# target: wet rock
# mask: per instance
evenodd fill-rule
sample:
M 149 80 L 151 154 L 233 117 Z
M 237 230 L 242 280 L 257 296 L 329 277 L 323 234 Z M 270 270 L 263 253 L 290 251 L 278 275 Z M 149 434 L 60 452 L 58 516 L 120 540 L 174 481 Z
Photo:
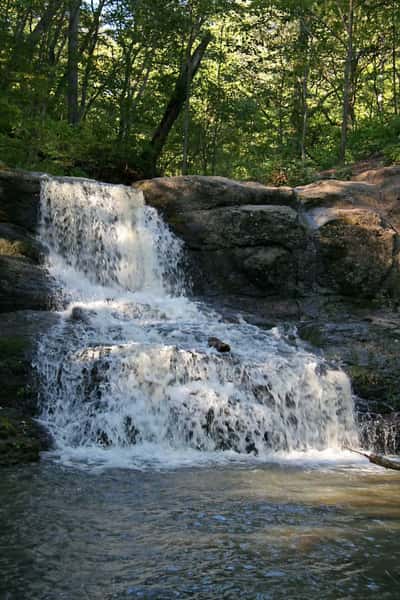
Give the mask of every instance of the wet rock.
M 50 447 L 51 441 L 42 427 L 29 417 L 14 409 L 4 408 L 0 410 L 0 466 L 6 466 L 28 462 L 33 462 L 39 460 L 40 452 Z
M 6 171 L 0 169 L 0 222 L 7 223 L 20 227 L 31 233 L 35 233 L 37 229 L 40 204 L 40 183 L 41 175 L 39 174 L 20 171 Z
M 0 314 L 0 407 L 6 408 L 13 408 L 26 415 L 34 415 L 36 408 L 36 377 L 31 365 L 39 338 L 58 321 L 58 316 L 53 313 L 26 311 L 16 311 L 18 312 Z
M 392 454 L 400 454 L 400 412 L 385 415 L 368 412 L 359 416 L 360 436 L 361 445 L 365 448 L 381 454 L 391 455 Z
M 278 302 L 298 301 L 297 309 L 308 311 L 310 306 L 318 313 L 320 303 L 332 295 L 383 302 L 400 297 L 400 239 L 392 220 L 395 215 L 395 182 L 400 176 L 396 170 L 374 181 L 344 181 L 327 180 L 294 189 L 268 188 L 259 184 L 244 184 L 223 178 L 203 177 L 162 178 L 139 183 L 147 202 L 163 210 L 171 227 L 186 243 L 194 292 L 215 296 L 233 295 L 255 298 L 275 297 Z
M 109 371 L 110 365 L 106 358 L 95 360 L 95 361 L 82 369 L 82 377 L 83 397 L 85 402 L 91 402 L 101 399 L 103 391 L 107 384 L 107 372 Z M 95 406 L 99 408 L 97 403 L 95 402 Z
M 222 353 L 226 353 L 231 351 L 230 345 L 222 341 L 218 338 L 214 337 L 210 337 L 208 340 L 208 346 L 214 348 L 219 352 Z
M 0 312 L 10 312 L 14 310 L 48 310 L 51 305 L 53 296 L 54 284 L 44 269 L 34 264 L 30 261 L 20 256 L 0 256 Z
M 127 439 L 129 445 L 134 445 L 138 442 L 140 434 L 140 433 L 139 429 L 135 426 L 134 422 L 131 416 L 127 416 L 125 419 L 125 428 Z
M 41 262 L 47 253 L 47 249 L 33 236 L 27 233 L 25 229 L 9 223 L 0 223 L 0 256 L 15 256 L 24 257 L 31 260 L 36 263 Z
M 363 308 L 343 315 L 334 320 L 299 323 L 298 330 L 300 336 L 322 350 L 329 361 L 339 364 L 347 373 L 351 379 L 353 391 L 358 398 L 356 407 L 362 423 L 362 440 L 366 447 L 378 452 L 382 451 L 385 430 L 388 435 L 389 428 L 396 429 L 398 433 L 390 433 L 390 438 L 396 439 L 400 432 L 400 419 L 396 418 L 392 424 L 390 415 L 400 413 L 400 389 L 398 383 L 400 379 L 400 367 L 398 359 L 400 344 L 400 313 L 388 310 L 373 310 Z
M 0 393 L 0 464 L 11 464 L 39 459 L 39 452 L 47 448 L 50 442 L 49 438 L 42 428 L 31 418 L 37 411 L 37 387 L 36 374 L 32 367 L 32 360 L 35 354 L 36 346 L 41 336 L 58 321 L 58 316 L 53 313 L 26 311 L 15 311 L 17 312 L 0 314 L 0 378 L 1 382 Z
M 398 236 L 392 227 L 388 224 L 375 212 L 364 209 L 339 211 L 334 220 L 329 221 L 318 230 L 318 242 L 320 259 L 318 269 L 318 283 L 325 288 L 329 288 L 346 296 L 351 296 L 355 295 L 359 298 L 374 298 L 386 291 L 390 293 L 386 280 L 392 269 L 396 267 L 394 260 L 398 252 Z
M 99 430 L 97 432 L 97 438 L 96 440 L 98 444 L 104 447 L 110 447 L 112 444 L 110 439 L 106 432 Z
M 211 432 L 211 428 L 215 418 L 215 413 L 213 408 L 211 408 L 207 411 L 206 418 L 206 422 L 203 426 L 203 427 L 206 431 L 209 436 Z
M 70 317 L 72 321 L 76 321 L 85 323 L 89 323 L 90 321 L 90 312 L 94 313 L 92 312 L 94 311 L 89 311 L 83 307 L 79 306 L 74 306 L 72 309 Z
M 241 260 L 243 270 L 246 274 L 251 283 L 261 289 L 265 290 L 265 294 L 285 292 L 296 288 L 297 278 L 297 266 L 292 254 L 284 248 L 277 246 L 270 246 L 245 251 L 241 250 L 243 258 Z M 236 252 L 237 257 L 240 252 Z

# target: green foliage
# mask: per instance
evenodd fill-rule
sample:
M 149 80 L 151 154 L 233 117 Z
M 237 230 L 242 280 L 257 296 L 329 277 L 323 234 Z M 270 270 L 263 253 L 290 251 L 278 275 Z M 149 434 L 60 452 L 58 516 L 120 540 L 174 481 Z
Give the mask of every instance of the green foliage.
M 190 100 L 172 129 L 158 167 L 167 174 L 181 173 L 184 138 L 186 134 L 190 172 L 212 174 L 291 185 L 312 182 L 319 170 L 332 168 L 338 162 L 341 134 L 344 74 L 348 37 L 345 15 L 348 1 L 282 0 L 142 0 L 138 2 L 130 0 L 81 0 L 78 34 L 78 123 L 69 124 L 67 107 L 70 96 L 69 33 L 67 3 L 44 0 L 13 0 L 0 13 L 0 161 L 8 165 L 59 174 L 90 176 L 123 181 L 140 177 L 149 170 L 151 140 L 188 56 L 208 31 L 214 35 L 198 74 L 189 89 Z M 346 159 L 349 163 L 379 153 L 388 161 L 400 161 L 400 118 L 395 115 L 400 106 L 399 92 L 400 54 L 399 50 L 400 8 L 390 0 L 378 3 L 366 2 L 355 3 L 349 126 Z
M 353 159 L 355 160 L 367 157 L 372 154 L 388 151 L 400 144 L 400 117 L 396 117 L 392 119 L 384 122 L 377 120 L 372 120 L 361 122 L 349 137 L 349 150 Z

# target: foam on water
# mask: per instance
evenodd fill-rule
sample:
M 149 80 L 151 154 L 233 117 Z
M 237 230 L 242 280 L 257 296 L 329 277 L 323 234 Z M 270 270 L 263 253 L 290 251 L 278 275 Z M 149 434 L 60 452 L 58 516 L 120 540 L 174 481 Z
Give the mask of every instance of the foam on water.
M 153 208 L 145 206 L 141 192 L 122 186 L 113 186 L 82 180 L 52 179 L 42 181 L 42 241 L 49 247 L 49 269 L 64 290 L 60 324 L 41 343 L 37 365 L 41 375 L 42 418 L 56 440 L 56 455 L 64 462 L 107 464 L 139 468 L 151 465 L 171 466 L 240 460 L 262 460 L 292 455 L 304 457 L 306 452 L 340 452 L 343 446 L 358 443 L 349 380 L 342 371 L 331 368 L 297 342 L 289 342 L 277 329 L 267 332 L 244 322 L 226 323 L 214 310 L 188 299 L 182 274 L 183 250 L 181 242 L 173 235 Z M 219 337 L 231 345 L 232 353 L 222 355 L 207 346 L 209 336 Z

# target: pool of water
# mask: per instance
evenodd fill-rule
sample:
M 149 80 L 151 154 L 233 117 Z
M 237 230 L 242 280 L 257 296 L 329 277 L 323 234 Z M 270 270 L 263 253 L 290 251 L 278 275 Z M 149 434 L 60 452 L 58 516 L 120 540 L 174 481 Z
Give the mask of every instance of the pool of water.
M 47 460 L 37 465 L 2 470 L 0 484 L 0 598 L 9 600 L 148 599 L 194 598 L 199 599 L 320 599 L 398 598 L 400 594 L 400 474 L 362 463 L 320 467 L 279 464 L 232 465 L 143 471 L 123 469 L 85 470 L 59 465 Z

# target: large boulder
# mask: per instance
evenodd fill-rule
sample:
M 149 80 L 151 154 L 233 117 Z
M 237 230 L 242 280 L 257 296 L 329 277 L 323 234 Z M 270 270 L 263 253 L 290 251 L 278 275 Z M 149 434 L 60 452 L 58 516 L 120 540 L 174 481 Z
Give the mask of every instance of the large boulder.
M 295 188 L 295 194 L 302 207 L 309 211 L 316 208 L 342 207 L 343 208 L 347 207 L 362 206 L 374 208 L 379 204 L 380 195 L 378 187 L 368 182 L 343 181 L 337 180 L 322 180 L 308 185 Z
M 253 296 L 266 295 L 290 295 L 294 293 L 299 279 L 298 275 L 300 260 L 307 246 L 306 228 L 297 210 L 299 203 L 293 190 L 289 188 L 274 188 L 251 182 L 242 183 L 219 177 L 185 176 L 187 177 L 161 178 L 139 182 L 135 186 L 143 191 L 146 201 L 162 212 L 175 233 L 184 240 L 191 265 L 191 277 L 195 292 L 216 295 L 233 293 Z
M 53 284 L 46 271 L 41 267 L 19 256 L 0 256 L 0 312 L 10 312 L 14 310 L 46 310 L 51 309 Z
M 364 298 L 375 298 L 384 293 L 391 294 L 396 291 L 393 287 L 395 277 L 399 280 L 399 274 L 397 266 L 399 250 L 398 235 L 391 225 L 383 220 L 379 214 L 369 209 L 363 209 L 339 210 L 334 218 L 320 227 L 318 231 L 318 283 L 325 288 L 331 289 L 345 296 Z
M 383 211 L 386 217 L 395 228 L 400 232 L 400 166 L 394 166 L 366 171 L 356 177 L 357 181 L 366 183 L 375 187 L 379 194 L 379 204 L 380 211 Z
M 267 296 L 298 301 L 300 306 L 325 306 L 318 299 L 340 296 L 348 300 L 381 301 L 385 297 L 395 301 L 400 294 L 400 242 L 398 233 L 391 221 L 387 203 L 382 202 L 382 193 L 378 184 L 368 181 L 322 181 L 295 189 L 266 187 L 255 183 L 241 183 L 218 177 L 185 176 L 187 177 L 163 178 L 140 182 L 136 186 L 143 191 L 146 201 L 163 212 L 173 230 L 185 241 L 189 256 L 194 290 L 209 295 L 237 294 L 242 296 L 263 297 Z
M 182 212 L 213 209 L 221 207 L 240 206 L 249 204 L 258 205 L 276 205 L 297 206 L 297 200 L 293 189 L 285 187 L 278 188 L 274 187 L 267 187 L 255 182 L 240 182 L 217 176 L 179 176 L 177 177 L 162 177 L 138 182 L 134 184 L 135 188 L 142 190 L 148 203 L 170 215 Z

